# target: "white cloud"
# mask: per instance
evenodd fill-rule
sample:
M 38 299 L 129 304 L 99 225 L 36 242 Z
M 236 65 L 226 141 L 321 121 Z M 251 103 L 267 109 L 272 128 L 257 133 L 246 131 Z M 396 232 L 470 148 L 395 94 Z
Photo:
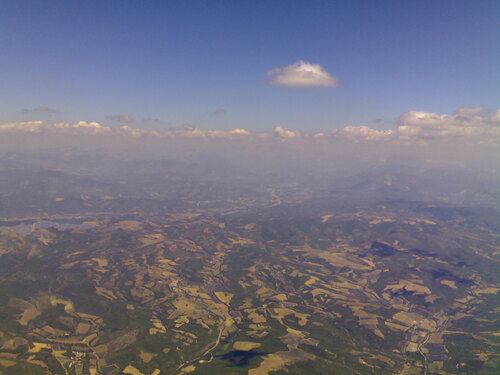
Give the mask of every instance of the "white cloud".
M 500 116 L 497 111 L 492 117 L 486 117 L 486 109 L 479 107 L 464 107 L 459 109 L 452 115 L 444 114 L 440 115 L 430 112 L 415 111 L 410 110 L 398 118 L 399 125 L 396 132 L 401 139 L 440 139 L 463 138 L 476 139 L 481 137 L 485 139 L 494 140 L 499 138 L 500 134 L 500 128 L 494 125 L 498 115 L 500 121 Z
M 320 64 L 312 64 L 301 60 L 285 67 L 278 68 L 268 71 L 269 84 L 289 87 L 301 88 L 322 87 L 335 87 L 339 86 L 339 81 L 328 73 Z
M 48 133 L 71 134 L 87 134 L 92 135 L 110 133 L 112 129 L 95 122 L 89 122 L 81 121 L 73 124 L 65 123 L 46 124 L 42 121 L 31 121 L 29 122 L 17 122 L 4 124 L 0 125 L 0 132 L 7 133 Z
M 315 135 L 316 138 L 327 138 L 332 136 L 338 139 L 348 139 L 360 142 L 365 141 L 369 142 L 414 143 L 420 143 L 430 141 L 444 141 L 471 142 L 485 144 L 494 144 L 500 142 L 500 110 L 488 117 L 490 111 L 482 107 L 461 107 L 453 114 L 438 114 L 430 112 L 410 110 L 399 117 L 395 128 L 382 130 L 364 126 L 347 126 L 343 128 L 334 130 L 329 134 L 320 133 Z
M 254 134 L 244 129 L 235 129 L 227 131 L 215 130 L 205 130 L 189 127 L 181 129 L 163 131 L 138 128 L 125 125 L 115 128 L 102 125 L 96 122 L 89 122 L 81 121 L 73 124 L 65 123 L 46 124 L 42 121 L 32 121 L 28 122 L 17 122 L 4 124 L 0 124 L 0 133 L 39 134 L 60 134 L 83 135 L 117 135 L 137 137 L 143 136 L 162 137 L 208 138 L 223 138 L 249 136 Z
M 434 113 L 419 111 L 410 110 L 399 117 L 398 122 L 405 125 L 412 126 L 423 127 L 421 126 L 434 127 L 440 125 L 449 120 L 449 115 L 438 115 Z
M 274 130 L 275 135 L 284 138 L 295 138 L 300 137 L 300 132 L 296 131 L 293 131 L 285 129 L 279 126 L 276 126 Z
M 453 114 L 438 114 L 430 112 L 410 110 L 399 117 L 394 129 L 375 129 L 368 126 L 348 126 L 328 132 L 313 134 L 308 134 L 278 126 L 273 131 L 265 132 L 252 132 L 245 129 L 219 130 L 206 130 L 190 127 L 167 130 L 150 130 L 126 125 L 118 127 L 104 126 L 97 122 L 85 122 L 48 124 L 41 121 L 17 122 L 0 124 L 0 133 L 33 134 L 103 135 L 138 137 L 225 139 L 245 139 L 262 140 L 276 138 L 292 140 L 303 140 L 327 142 L 331 139 L 349 142 L 385 142 L 406 144 L 439 141 L 468 142 L 474 144 L 500 144 L 500 109 L 494 112 L 476 108 L 465 107 L 458 110 Z
M 3 124 L 0 125 L 0 132 L 36 132 L 40 127 L 43 123 L 43 121 L 30 121 L 26 122 L 15 122 L 11 123 Z
M 167 131 L 163 133 L 160 133 L 161 136 L 170 137 L 200 138 L 232 138 L 244 136 L 249 136 L 253 134 L 244 129 L 235 129 L 227 131 L 215 130 L 204 130 L 196 128 L 189 128 L 180 129 L 171 131 Z
M 252 134 L 248 131 L 244 129 L 235 129 L 228 132 L 230 134 L 249 135 Z
M 226 110 L 221 108 L 219 108 L 215 110 L 214 113 L 214 114 L 219 115 L 224 115 L 226 114 Z
M 394 131 L 392 130 L 378 130 L 370 128 L 367 126 L 347 126 L 337 131 L 334 131 L 334 134 L 338 136 L 339 135 L 354 139 L 363 140 L 382 140 L 387 138 L 393 135 Z

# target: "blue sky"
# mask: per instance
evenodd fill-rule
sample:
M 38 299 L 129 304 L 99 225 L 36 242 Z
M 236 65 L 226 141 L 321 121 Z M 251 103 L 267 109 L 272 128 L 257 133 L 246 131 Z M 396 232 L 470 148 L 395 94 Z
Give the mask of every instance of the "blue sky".
M 150 128 L 171 128 L 188 124 L 204 129 L 245 128 L 251 130 L 267 130 L 279 125 L 292 129 L 325 130 L 351 125 L 387 128 L 401 114 L 411 109 L 440 113 L 451 113 L 462 106 L 481 106 L 498 109 L 499 89 L 500 2 L 496 1 L 184 1 L 43 1 L 3 0 L 0 4 L 0 123 L 31 120 L 60 121 L 96 121 L 113 125 L 110 116 L 130 116 L 135 126 Z M 341 83 L 338 87 L 299 88 L 268 84 L 267 71 L 287 66 L 301 60 L 319 65 Z M 216 109 L 223 109 L 226 114 L 215 114 Z

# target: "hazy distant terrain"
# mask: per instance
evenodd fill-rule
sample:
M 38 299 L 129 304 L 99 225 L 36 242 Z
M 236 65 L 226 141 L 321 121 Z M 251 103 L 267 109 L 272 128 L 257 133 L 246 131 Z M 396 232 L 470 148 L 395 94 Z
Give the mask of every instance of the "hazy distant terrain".
M 341 172 L 332 169 L 320 174 L 305 167 L 292 173 L 278 169 L 257 172 L 221 159 L 124 159 L 110 153 L 94 155 L 72 149 L 62 157 L 50 152 L 8 152 L 0 160 L 0 372 L 6 374 L 250 374 L 497 374 L 500 364 L 498 354 L 498 183 L 494 175 L 463 168 L 405 168 L 392 164 Z

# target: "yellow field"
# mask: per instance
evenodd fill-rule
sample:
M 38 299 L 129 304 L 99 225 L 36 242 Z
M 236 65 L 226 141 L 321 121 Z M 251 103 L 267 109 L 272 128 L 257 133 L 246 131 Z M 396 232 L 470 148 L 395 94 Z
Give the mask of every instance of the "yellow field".
M 412 292 L 416 295 L 428 295 L 432 294 L 429 288 L 414 281 L 406 280 L 401 280 L 396 284 L 392 284 L 387 286 L 384 290 L 389 290 L 394 293 L 402 291 Z
M 417 352 L 418 350 L 418 344 L 413 342 L 409 342 L 406 347 L 405 350 L 408 352 Z
M 142 223 L 138 221 L 121 221 L 117 223 L 116 222 L 116 226 L 121 229 L 125 230 L 134 231 L 139 231 L 143 229 Z
M 273 290 L 263 286 L 256 291 L 256 296 L 260 299 L 262 300 L 267 298 L 270 297 L 276 293 Z
M 102 344 L 93 348 L 95 352 L 99 355 L 109 352 L 109 350 L 107 346 L 103 344 Z
M 320 288 L 316 288 L 309 292 L 315 297 L 319 295 L 327 295 L 335 299 L 341 300 L 345 300 L 348 299 L 347 297 L 341 294 L 335 293 L 325 289 Z
M 36 306 L 32 305 L 30 307 L 23 311 L 19 320 L 17 320 L 21 325 L 26 326 L 30 323 L 29 322 L 33 320 L 41 314 L 41 313 L 37 308 Z
M 415 325 L 424 330 L 432 331 L 436 329 L 436 322 L 429 319 L 427 319 L 420 315 L 416 313 L 404 312 L 397 312 L 393 317 L 393 319 L 409 327 Z
M 330 218 L 334 216 L 335 215 L 329 214 L 327 215 L 325 215 L 321 216 L 321 221 L 322 223 L 326 223 Z
M 11 360 L 5 359 L 0 358 L 0 366 L 3 367 L 10 367 L 15 365 L 16 363 L 16 362 Z
M 393 319 L 404 324 L 404 325 L 409 326 L 415 324 L 424 319 L 424 317 L 423 316 L 416 313 L 402 312 L 397 312 L 393 317 Z
M 190 373 L 194 371 L 195 371 L 196 367 L 194 365 L 190 365 L 186 367 L 181 370 L 180 374 L 185 374 Z
M 455 281 L 447 280 L 441 280 L 440 283 L 454 289 L 458 288 L 457 287 Z
M 139 356 L 145 363 L 149 363 L 153 358 L 157 356 L 157 354 L 146 352 L 141 350 Z
M 108 299 L 113 300 L 117 299 L 117 298 L 112 291 L 101 287 L 95 286 L 96 294 Z
M 265 316 L 258 313 L 254 311 L 253 311 L 248 314 L 248 318 L 255 324 L 264 323 L 266 322 L 266 320 Z
M 374 266 L 370 261 L 358 258 L 355 258 L 345 253 L 337 253 L 318 249 L 314 249 L 307 245 L 302 248 L 293 249 L 294 252 L 303 252 L 309 257 L 320 258 L 326 261 L 332 265 L 336 267 L 347 267 L 356 270 L 371 270 Z
M 269 354 L 264 357 L 264 359 L 258 368 L 248 370 L 248 375 L 268 375 L 272 371 L 277 371 L 285 367 L 287 362 L 277 354 Z
M 211 297 L 200 289 L 201 288 L 195 287 L 185 287 L 184 290 L 187 293 L 191 296 L 194 297 L 199 297 L 207 300 L 211 300 Z
M 19 354 L 13 353 L 7 353 L 3 352 L 5 353 L 0 353 L 0 357 L 10 359 L 15 359 L 17 358 Z
M 30 348 L 29 351 L 31 353 L 36 353 L 40 351 L 42 349 L 51 349 L 51 345 L 50 344 L 34 342 L 32 345 L 33 345 L 33 348 Z
M 253 349 L 255 349 L 261 346 L 261 345 L 262 344 L 253 342 L 245 341 L 237 341 L 233 343 L 233 349 L 236 350 L 249 351 Z
M 476 293 L 479 294 L 495 294 L 499 292 L 500 290 L 500 288 L 490 287 L 492 288 L 488 288 L 480 289 L 476 290 Z
M 301 326 L 307 325 L 309 314 L 307 314 L 299 313 L 291 309 L 285 308 L 274 308 L 270 310 L 273 318 L 277 320 L 281 323 L 283 323 L 283 318 L 289 315 L 294 315 L 298 320 L 298 324 Z
M 159 263 L 163 263 L 173 266 L 178 266 L 179 264 L 172 260 L 168 259 L 159 259 L 158 261 Z
M 371 225 L 374 225 L 383 223 L 387 223 L 394 222 L 394 220 L 393 219 L 385 218 L 379 218 L 381 219 L 376 219 L 369 221 L 370 226 Z
M 141 372 L 136 368 L 131 365 L 128 365 L 123 371 L 124 374 L 137 375 L 145 375 Z
M 108 265 L 108 260 L 103 258 L 91 258 L 91 260 L 95 261 L 98 265 L 98 267 L 107 267 Z
M 309 278 L 304 284 L 307 286 L 308 286 L 312 285 L 318 281 L 321 281 L 316 277 L 313 276 Z
M 152 234 L 150 234 L 143 237 L 138 240 L 144 245 L 142 246 L 146 246 L 159 243 L 165 241 L 165 237 L 162 234 L 156 233 Z
M 433 333 L 430 337 L 428 343 L 433 344 L 442 344 L 443 342 L 443 340 L 442 333 Z
M 166 328 L 163 324 L 159 319 L 151 319 L 151 322 L 156 329 L 162 332 L 166 332 Z
M 385 322 L 385 324 L 387 327 L 402 331 L 404 332 L 405 331 L 409 328 L 408 327 L 398 324 L 390 322 Z
M 52 306 L 56 306 L 60 304 L 64 305 L 64 311 L 69 314 L 73 314 L 75 310 L 74 309 L 74 305 L 71 301 L 56 297 L 57 296 L 50 296 L 50 302 Z
M 91 325 L 86 323 L 78 323 L 77 327 L 76 328 L 76 334 L 79 335 L 87 335 L 91 328 Z
M 182 316 L 189 317 L 191 321 L 195 321 L 196 323 L 201 325 L 212 326 L 215 324 L 215 320 L 210 316 L 210 312 L 219 315 L 227 315 L 227 306 L 221 304 L 217 304 L 204 300 L 204 303 L 196 302 L 189 298 L 179 298 L 171 303 L 175 306 L 175 310 L 170 314 L 169 319 L 175 320 Z
M 27 362 L 33 364 L 34 364 L 43 368 L 47 368 L 47 365 L 42 361 L 35 359 L 36 358 L 33 354 L 32 356 L 28 357 Z
M 223 292 L 215 292 L 215 294 L 219 300 L 226 304 L 227 305 L 229 304 L 234 295 L 233 293 Z
M 282 294 L 284 293 L 280 294 L 279 294 L 272 297 L 272 299 L 278 300 L 278 301 L 282 302 L 287 300 L 287 298 L 286 294 Z
M 255 243 L 255 242 L 249 239 L 245 238 L 242 238 L 240 237 L 236 239 L 234 238 L 230 238 L 230 240 L 232 243 L 232 245 L 240 245 L 244 246 L 247 245 L 251 245 Z

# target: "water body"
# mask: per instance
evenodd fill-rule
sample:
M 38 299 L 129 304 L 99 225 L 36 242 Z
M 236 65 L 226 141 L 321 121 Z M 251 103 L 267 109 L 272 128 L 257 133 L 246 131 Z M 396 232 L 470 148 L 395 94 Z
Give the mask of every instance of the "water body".
M 58 230 L 73 229 L 88 229 L 93 227 L 93 224 L 83 223 L 77 224 L 71 223 L 50 221 L 46 220 L 41 221 L 29 224 L 22 223 L 20 224 L 9 226 L 0 226 L 0 232 L 10 231 L 14 231 L 19 234 L 24 235 L 29 234 L 38 229 L 43 229 L 54 228 Z

